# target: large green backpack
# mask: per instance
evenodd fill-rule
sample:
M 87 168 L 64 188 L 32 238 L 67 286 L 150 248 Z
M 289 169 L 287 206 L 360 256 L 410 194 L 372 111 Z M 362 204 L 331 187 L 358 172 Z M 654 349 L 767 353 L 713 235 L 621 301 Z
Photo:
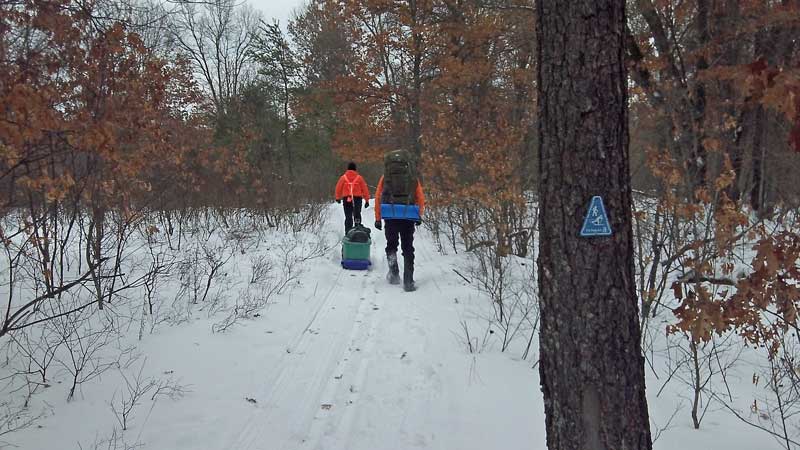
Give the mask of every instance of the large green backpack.
M 405 150 L 395 150 L 385 154 L 384 159 L 384 182 L 382 196 L 382 202 L 389 204 L 411 204 L 415 203 L 415 197 L 418 180 L 415 162 L 411 154 Z
M 359 223 L 357 223 L 352 229 L 347 232 L 346 237 L 347 241 L 361 243 L 365 243 L 370 241 L 370 229 L 366 227 Z

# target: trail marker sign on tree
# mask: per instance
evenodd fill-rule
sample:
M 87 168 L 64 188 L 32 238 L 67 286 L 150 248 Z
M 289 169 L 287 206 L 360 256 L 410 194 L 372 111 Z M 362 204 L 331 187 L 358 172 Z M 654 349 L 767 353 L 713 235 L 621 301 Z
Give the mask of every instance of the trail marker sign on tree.
M 610 236 L 612 232 L 602 198 L 599 196 L 594 196 L 591 201 L 580 235 L 584 237 Z

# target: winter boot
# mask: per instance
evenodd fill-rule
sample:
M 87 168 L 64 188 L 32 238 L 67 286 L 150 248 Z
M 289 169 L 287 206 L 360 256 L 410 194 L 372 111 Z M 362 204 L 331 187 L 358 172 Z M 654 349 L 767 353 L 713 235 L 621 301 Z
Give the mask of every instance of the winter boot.
M 416 290 L 415 282 L 413 278 L 414 266 L 413 260 L 406 258 L 404 260 L 404 266 L 403 287 L 406 292 L 411 292 Z
M 387 254 L 387 258 L 389 267 L 389 272 L 387 275 L 387 279 L 389 283 L 395 285 L 400 284 L 399 267 L 396 253 L 390 253 L 392 254 Z

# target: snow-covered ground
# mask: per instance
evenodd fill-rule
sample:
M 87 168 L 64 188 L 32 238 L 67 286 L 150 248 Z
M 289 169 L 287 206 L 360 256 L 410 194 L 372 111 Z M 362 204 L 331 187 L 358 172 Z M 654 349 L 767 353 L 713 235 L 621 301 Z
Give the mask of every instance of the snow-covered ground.
M 126 371 L 108 371 L 99 378 L 83 385 L 72 402 L 66 402 L 66 374 L 54 374 L 51 386 L 35 397 L 33 407 L 48 412 L 36 425 L 4 438 L 12 445 L 27 450 L 92 448 L 116 429 L 128 446 L 140 444 L 147 449 L 180 450 L 378 450 L 431 449 L 454 450 L 545 450 L 544 417 L 537 369 L 535 341 L 528 359 L 522 359 L 530 333 L 520 333 L 510 348 L 502 353 L 499 333 L 486 334 L 491 305 L 462 275 L 468 274 L 469 258 L 463 255 L 439 255 L 429 233 L 420 227 L 416 236 L 418 290 L 410 294 L 385 282 L 384 236 L 373 229 L 372 270 L 364 272 L 342 270 L 336 245 L 322 257 L 305 261 L 299 279 L 256 317 L 241 321 L 224 332 L 212 332 L 220 314 L 197 314 L 185 324 L 161 327 L 138 342 L 133 329 L 129 340 L 143 357 Z M 648 393 L 654 430 L 671 423 L 654 444 L 658 450 L 747 450 L 781 448 L 772 437 L 743 423 L 721 406 L 710 407 L 700 430 L 693 430 L 689 413 L 689 388 L 675 378 L 658 395 L 670 372 L 667 352 L 657 351 L 648 374 Z M 188 391 L 172 399 L 147 392 L 129 416 L 125 433 L 110 406 L 125 396 L 124 372 L 130 381 L 141 369 L 143 378 L 167 380 Z M 752 367 L 746 365 L 727 374 L 735 404 L 746 417 L 753 417 L 748 405 L 753 402 Z M 342 232 L 340 208 L 331 206 L 323 235 L 332 243 Z M 247 278 L 249 269 L 232 262 L 228 277 Z M 478 342 L 479 352 L 471 353 L 466 343 L 464 323 Z M 373 223 L 372 208 L 364 211 L 364 223 Z M 253 252 L 271 252 L 269 242 Z M 654 327 L 664 331 L 665 322 Z

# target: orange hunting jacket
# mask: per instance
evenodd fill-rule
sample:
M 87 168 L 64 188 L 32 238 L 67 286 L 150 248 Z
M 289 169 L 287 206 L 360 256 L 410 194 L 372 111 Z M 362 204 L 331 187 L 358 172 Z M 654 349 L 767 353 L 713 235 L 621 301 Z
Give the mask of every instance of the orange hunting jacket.
M 351 202 L 354 197 L 370 200 L 370 195 L 368 187 L 364 179 L 357 171 L 351 170 L 347 170 L 340 178 L 336 186 L 335 193 L 335 199 L 339 200 L 344 198 Z

